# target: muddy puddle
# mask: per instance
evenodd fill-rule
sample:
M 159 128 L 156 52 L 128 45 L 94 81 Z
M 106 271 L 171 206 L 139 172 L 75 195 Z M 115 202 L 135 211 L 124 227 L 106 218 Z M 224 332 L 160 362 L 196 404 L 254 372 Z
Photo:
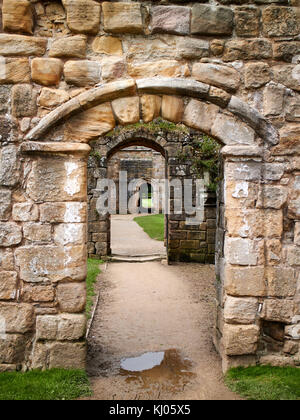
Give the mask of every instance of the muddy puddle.
M 175 349 L 171 349 L 163 352 L 151 352 L 145 353 L 137 357 L 122 359 L 121 362 L 120 375 L 125 378 L 127 383 L 136 382 L 145 389 L 159 388 L 173 392 L 181 390 L 196 376 L 192 371 L 193 365 L 191 361 L 183 356 L 180 352 Z

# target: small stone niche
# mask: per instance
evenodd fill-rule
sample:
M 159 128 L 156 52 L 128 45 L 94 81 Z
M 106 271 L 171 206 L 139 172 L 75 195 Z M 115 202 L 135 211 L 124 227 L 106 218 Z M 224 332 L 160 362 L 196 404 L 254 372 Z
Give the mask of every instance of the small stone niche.
M 284 345 L 285 333 L 285 323 L 267 321 L 263 321 L 262 328 L 262 337 L 261 341 L 263 349 L 273 353 L 282 351 Z

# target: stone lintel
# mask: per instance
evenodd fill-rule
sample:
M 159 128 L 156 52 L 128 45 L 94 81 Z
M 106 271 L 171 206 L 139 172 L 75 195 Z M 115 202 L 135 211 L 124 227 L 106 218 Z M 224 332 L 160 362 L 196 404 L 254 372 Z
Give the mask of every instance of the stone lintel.
M 77 143 L 49 142 L 45 143 L 37 142 L 27 142 L 22 144 L 20 148 L 21 152 L 26 153 L 52 153 L 75 154 L 89 155 L 91 148 L 88 144 Z

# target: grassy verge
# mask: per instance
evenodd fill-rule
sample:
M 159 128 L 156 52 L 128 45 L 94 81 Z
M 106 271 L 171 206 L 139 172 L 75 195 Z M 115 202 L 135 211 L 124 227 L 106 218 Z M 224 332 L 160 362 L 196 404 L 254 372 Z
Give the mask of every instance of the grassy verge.
M 32 371 L 24 373 L 16 372 L 0 373 L 0 400 L 72 400 L 84 396 L 91 395 L 89 381 L 85 372 L 80 370 L 73 370 L 53 369 L 45 372 L 37 371 Z
M 226 383 L 229 388 L 243 397 L 249 400 L 300 400 L 300 369 L 296 368 L 263 366 L 258 366 L 256 367 L 230 369 L 226 376 Z
M 87 264 L 88 271 L 86 283 L 87 283 L 87 294 L 86 311 L 87 317 L 89 320 L 91 316 L 91 312 L 93 304 L 93 297 L 95 296 L 95 292 L 94 287 L 97 280 L 97 276 L 100 274 L 101 270 L 100 271 L 100 266 L 103 262 L 104 261 L 93 259 L 88 259 L 88 266 Z
M 162 214 L 157 214 L 159 215 L 155 215 L 143 216 L 135 218 L 134 221 L 147 233 L 150 238 L 160 241 L 164 241 L 164 215 Z

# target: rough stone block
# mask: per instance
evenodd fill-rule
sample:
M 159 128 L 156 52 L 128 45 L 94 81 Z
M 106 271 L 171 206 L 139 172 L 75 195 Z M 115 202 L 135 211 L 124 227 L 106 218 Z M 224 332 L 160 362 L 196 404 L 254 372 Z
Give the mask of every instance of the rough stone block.
M 69 95 L 66 91 L 59 89 L 57 89 L 43 88 L 39 97 L 38 101 L 40 106 L 47 108 L 50 108 L 58 106 L 62 104 L 70 99 Z
M 289 246 L 287 249 L 287 262 L 292 266 L 300 266 L 300 248 L 296 246 Z
M 24 360 L 26 345 L 26 340 L 24 336 L 15 334 L 13 335 L 7 335 L 5 340 L 0 338 L 0 363 L 11 364 L 15 364 L 22 363 Z
M 23 225 L 24 238 L 30 241 L 34 242 L 38 242 L 45 243 L 50 242 L 52 237 L 51 230 L 51 225 L 49 224 L 33 223 L 27 223 Z
M 267 267 L 266 274 L 268 285 L 268 295 L 272 297 L 292 297 L 295 295 L 297 287 L 297 281 L 296 274 L 295 270 L 291 268 L 279 267 Z
M 20 35 L 6 34 L 0 34 L 0 56 L 41 56 L 45 54 L 47 45 L 47 39 L 35 37 L 24 36 Z
M 26 58 L 10 58 L 0 57 L 0 84 L 8 83 L 7 84 L 14 83 L 12 84 L 21 83 L 30 83 L 30 71 L 29 60 Z
M 95 1 L 89 0 L 63 0 L 63 4 L 66 10 L 67 14 L 67 24 L 71 31 L 77 33 L 96 34 L 100 31 L 100 20 L 101 8 L 100 4 Z
M 258 196 L 257 206 L 258 208 L 262 208 L 281 209 L 287 201 L 288 195 L 287 191 L 285 187 L 268 185 L 264 185 L 261 189 Z
M 264 9 L 262 13 L 263 30 L 266 35 L 270 37 L 274 37 L 295 36 L 299 33 L 299 11 L 295 8 L 291 8 L 276 6 L 271 6 Z
M 274 66 L 272 69 L 274 81 L 278 83 L 282 84 L 291 89 L 298 91 L 300 91 L 300 82 L 299 84 L 300 76 L 300 64 L 294 65 L 286 65 L 280 64 L 282 65 Z
M 233 324 L 251 324 L 255 323 L 256 318 L 258 314 L 258 299 L 252 298 L 240 298 L 227 296 L 224 309 L 224 318 L 226 323 Z
M 283 111 L 284 102 L 285 90 L 283 86 L 274 84 L 275 83 L 271 83 L 264 89 L 263 98 L 263 103 L 264 115 L 267 116 L 273 116 L 280 115 Z
M 178 6 L 157 6 L 152 8 L 151 12 L 152 16 L 151 25 L 152 33 L 168 33 L 182 35 L 188 35 L 190 30 L 190 8 L 186 7 Z
M 10 218 L 11 212 L 11 191 L 7 190 L 0 190 L 0 221 L 6 221 Z
M 228 116 L 224 114 L 218 114 L 212 127 L 212 135 L 217 137 L 223 143 L 227 145 L 232 144 L 239 144 L 252 145 L 254 144 L 255 136 L 254 130 L 245 124 L 238 120 L 232 117 Z
M 54 58 L 34 58 L 31 63 L 31 70 L 32 80 L 37 83 L 45 86 L 58 85 L 60 81 L 63 69 L 63 63 L 61 60 Z
M 191 34 L 216 35 L 231 35 L 233 30 L 234 20 L 234 14 L 232 10 L 228 7 L 205 5 L 197 4 L 192 7 Z
M 260 330 L 258 326 L 254 325 L 235 325 L 225 324 L 223 332 L 223 342 L 226 355 L 230 356 L 234 356 L 248 354 L 252 354 L 256 353 L 258 344 L 259 334 Z
M 2 222 L 4 223 L 0 223 L 0 247 L 8 247 L 12 246 L 17 245 L 22 241 L 22 231 L 20 227 L 16 223 L 10 222 Z
M 73 223 L 75 224 L 60 224 L 54 227 L 54 241 L 59 245 L 80 245 L 87 242 L 86 233 L 86 224 Z
M 21 117 L 31 117 L 35 115 L 37 111 L 37 94 L 31 85 L 27 84 L 21 84 L 15 85 L 12 89 L 12 114 L 16 117 L 20 118 Z
M 3 0 L 2 15 L 3 29 L 8 31 L 15 32 L 23 32 L 31 34 L 33 33 L 33 29 L 34 23 L 30 0 Z
M 0 315 L 5 321 L 6 333 L 20 333 L 22 334 L 32 330 L 34 320 L 34 311 L 32 305 L 27 304 L 23 303 L 0 303 Z
M 45 302 L 53 302 L 55 298 L 55 289 L 51 286 L 36 286 L 28 285 L 30 286 L 26 286 L 21 290 L 22 298 L 24 302 L 40 302 L 38 303 Z
M 161 107 L 161 103 L 162 101 L 160 96 L 154 95 L 143 95 L 141 98 L 142 113 L 143 121 L 146 123 L 150 122 L 157 118 L 160 114 Z
M 272 48 L 272 44 L 269 40 L 257 38 L 258 39 L 244 40 L 235 39 L 226 42 L 225 47 L 223 58 L 223 62 L 230 62 L 238 60 L 262 60 L 272 58 L 273 52 Z
M 259 36 L 260 26 L 260 12 L 258 8 L 249 6 L 243 6 L 235 8 L 235 26 L 236 34 L 240 37 L 252 37 Z
M 140 3 L 112 2 L 103 2 L 102 7 L 104 18 L 104 29 L 106 32 L 119 33 L 128 33 L 139 34 L 143 33 L 143 25 L 142 18 L 141 7 Z
M 255 89 L 260 87 L 264 85 L 269 82 L 271 77 L 269 64 L 265 63 L 247 63 L 245 66 L 245 73 L 244 71 L 245 79 L 245 85 L 247 88 L 251 88 Z
M 139 101 L 139 97 L 129 97 L 127 98 L 123 98 L 117 99 L 112 102 L 112 107 L 115 114 L 118 120 L 122 124 L 133 124 L 139 122 L 140 118 Z
M 230 264 L 246 266 L 253 266 L 257 265 L 258 261 L 258 252 L 256 242 L 248 239 L 232 238 L 227 237 L 225 241 L 225 257 Z
M 237 296 L 249 296 L 258 297 L 267 295 L 267 287 L 265 279 L 265 271 L 264 267 L 258 267 L 236 268 L 227 266 L 225 272 L 225 288 L 226 292 L 230 295 Z
M 119 57 L 104 57 L 101 62 L 102 68 L 102 79 L 106 81 L 115 81 L 116 79 L 120 79 L 125 74 L 126 70 L 126 64 L 124 59 Z
M 50 316 L 52 315 L 40 316 L 37 317 L 36 326 L 36 340 L 55 340 L 62 341 L 66 340 L 71 341 L 80 339 L 84 336 L 86 328 L 86 320 L 85 315 L 61 314 L 62 315 Z
M 78 313 L 83 311 L 85 307 L 86 301 L 86 286 L 84 282 L 79 283 L 69 283 L 59 284 L 57 288 L 57 300 L 61 311 L 69 313 Z
M 8 249 L 4 249 L 0 248 L 0 269 L 4 271 L 13 271 L 14 269 L 14 258 L 12 250 Z
M 56 343 L 51 346 L 50 353 L 49 368 L 79 369 L 85 369 L 86 351 L 86 345 L 83 343 Z
M 135 78 L 156 77 L 158 76 L 174 78 L 187 77 L 191 74 L 187 65 L 174 60 L 161 60 L 163 61 L 150 62 L 136 63 L 128 63 L 128 73 L 131 77 Z
M 60 58 L 64 57 L 69 58 L 85 58 L 86 54 L 87 40 L 85 36 L 78 35 L 76 36 L 59 38 L 54 40 L 51 46 L 49 53 L 50 57 Z
M 18 203 L 13 206 L 13 211 L 12 213 L 14 221 L 23 222 L 37 221 L 39 217 L 39 215 L 38 206 L 34 204 L 30 203 Z
M 210 133 L 211 128 L 216 118 L 219 111 L 219 107 L 212 104 L 208 104 L 192 99 L 189 103 L 185 109 L 183 117 L 183 122 L 189 127 L 200 130 L 207 133 Z
M 86 222 L 87 211 L 87 207 L 86 203 L 76 202 L 68 202 L 62 203 L 56 202 L 58 203 L 45 203 L 40 206 L 41 218 L 41 222 L 54 223 L 82 223 Z
M 176 46 L 175 57 L 177 60 L 188 59 L 186 60 L 199 59 L 209 56 L 209 42 L 201 39 L 184 37 L 179 37 L 176 40 Z M 172 58 L 172 56 L 169 57 Z
M 64 69 L 64 73 L 65 79 L 67 83 L 72 84 L 76 86 L 83 86 L 94 85 L 100 82 L 101 72 L 101 67 L 99 63 L 95 61 L 81 60 L 83 61 L 69 61 L 65 64 Z
M 239 87 L 240 81 L 240 77 L 238 72 L 233 68 L 228 66 L 224 66 L 210 63 L 197 63 L 193 65 L 192 75 L 196 80 L 212 85 L 222 88 L 226 90 L 235 91 Z
M 15 272 L 4 271 L 0 271 L 0 279 L 1 277 L 0 286 L 0 299 L 3 300 L 11 300 L 15 299 L 17 291 L 17 273 Z
M 122 56 L 123 54 L 122 41 L 118 38 L 110 36 L 102 36 L 94 39 L 92 46 L 93 51 L 96 53 L 111 55 Z
M 179 98 L 174 96 L 170 96 L 164 95 L 162 99 L 162 118 L 168 121 L 175 122 L 173 123 L 178 123 L 182 121 L 183 114 L 184 110 L 184 103 L 182 98 Z
M 262 318 L 268 321 L 287 323 L 290 323 L 293 316 L 293 303 L 291 300 L 273 299 L 266 299 L 264 303 L 263 308 L 261 315 Z

